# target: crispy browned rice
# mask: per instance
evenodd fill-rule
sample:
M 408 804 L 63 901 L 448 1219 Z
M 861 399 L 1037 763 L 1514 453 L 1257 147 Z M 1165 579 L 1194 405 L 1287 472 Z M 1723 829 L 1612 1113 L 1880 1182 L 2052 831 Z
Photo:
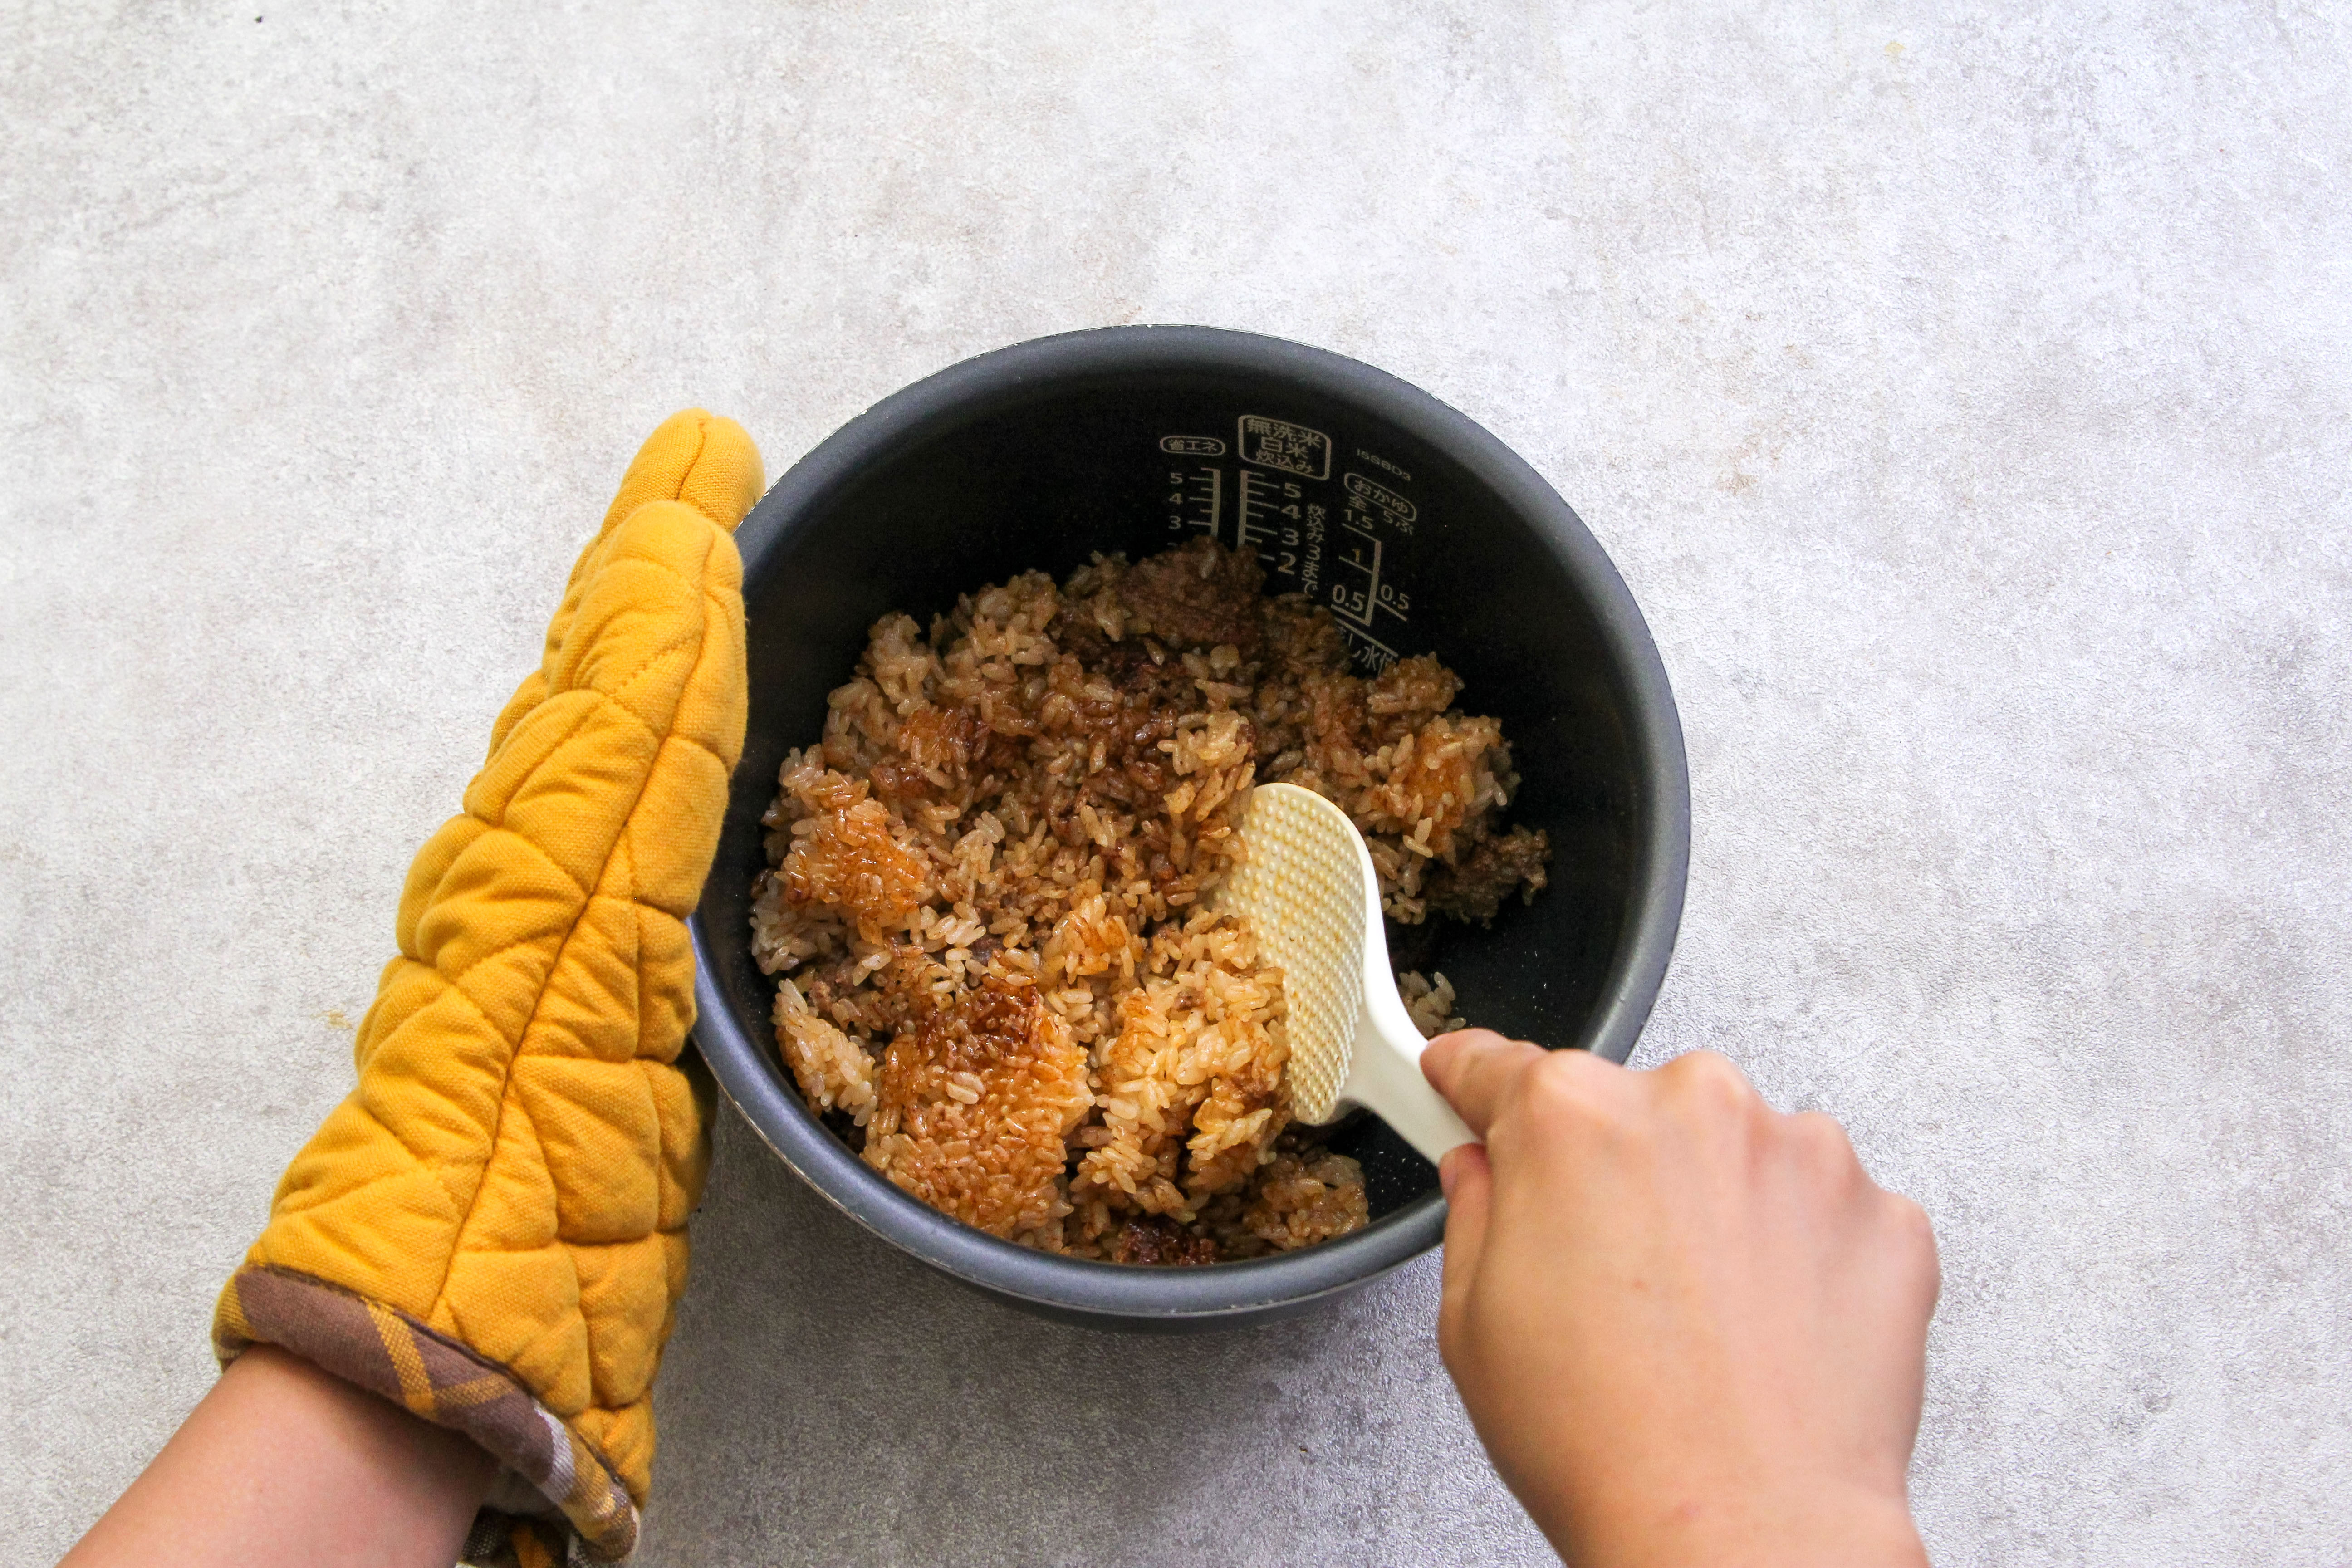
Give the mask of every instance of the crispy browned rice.
M 1545 886 L 1546 837 L 1498 820 L 1517 780 L 1498 723 L 1453 708 L 1460 681 L 1432 657 L 1403 659 L 1370 680 L 1352 674 L 1339 626 L 1298 595 L 1265 597 L 1256 560 L 1200 540 L 1139 563 L 1098 556 L 1060 585 L 1034 571 L 963 598 L 927 633 L 904 614 L 879 620 L 854 678 L 833 692 L 823 741 L 785 759 L 751 918 L 756 959 L 781 980 L 774 1017 L 780 1050 L 812 1108 L 901 1188 L 970 1225 L 1046 1251 L 1135 1263 L 1204 1263 L 1305 1247 L 1361 1227 L 1368 1214 L 1361 1168 L 1288 1126 L 1283 985 L 1244 920 L 1211 910 L 1209 898 L 1240 853 L 1233 826 L 1254 781 L 1282 779 L 1341 804 L 1368 838 L 1391 920 L 1492 919 L 1503 898 Z M 1408 973 L 1399 989 L 1425 1034 L 1460 1025 L 1450 983 Z

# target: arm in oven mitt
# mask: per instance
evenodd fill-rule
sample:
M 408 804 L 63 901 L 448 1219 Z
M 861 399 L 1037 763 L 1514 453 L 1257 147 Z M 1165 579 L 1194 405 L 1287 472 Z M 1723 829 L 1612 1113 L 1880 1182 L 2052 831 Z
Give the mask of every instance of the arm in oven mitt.
M 708 1164 L 701 1107 L 676 1062 L 694 1017 L 692 957 L 685 927 L 712 858 L 746 720 L 740 562 L 730 533 L 763 489 L 760 455 L 740 427 L 697 410 L 673 416 L 646 443 L 572 573 L 547 635 L 543 658 L 495 721 L 488 760 L 455 816 L 418 852 L 399 902 L 397 948 L 356 1039 L 357 1086 L 297 1156 L 278 1185 L 267 1227 L 220 1297 L 213 1338 L 224 1365 L 254 1343 L 272 1343 L 477 1441 L 503 1468 L 468 1555 L 530 1563 L 570 1553 L 616 1560 L 633 1548 L 655 1448 L 650 1387 L 688 1269 L 687 1225 Z

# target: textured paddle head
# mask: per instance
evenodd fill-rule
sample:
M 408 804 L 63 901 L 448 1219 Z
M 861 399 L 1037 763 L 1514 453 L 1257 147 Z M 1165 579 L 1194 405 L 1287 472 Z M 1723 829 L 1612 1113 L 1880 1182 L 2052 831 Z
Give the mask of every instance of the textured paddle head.
M 1289 1050 L 1286 1080 L 1295 1113 L 1301 1121 L 1317 1124 L 1331 1120 L 1350 1068 L 1366 981 L 1366 935 L 1379 914 L 1376 878 L 1361 837 L 1339 806 L 1295 784 L 1257 785 L 1239 825 L 1245 856 L 1223 884 L 1219 906 L 1249 918 L 1264 953 L 1284 972 Z

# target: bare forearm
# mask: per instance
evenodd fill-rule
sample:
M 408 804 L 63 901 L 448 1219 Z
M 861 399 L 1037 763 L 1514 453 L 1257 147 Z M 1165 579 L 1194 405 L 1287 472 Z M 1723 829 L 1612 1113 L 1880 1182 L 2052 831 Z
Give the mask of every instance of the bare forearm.
M 129 1568 L 169 1562 L 183 1568 L 312 1568 L 324 1562 L 365 1568 L 446 1568 L 456 1561 L 468 1525 L 495 1477 L 492 1462 L 478 1446 L 271 1347 L 258 1346 L 241 1356 L 187 1418 L 159 1456 L 65 1559 L 60 1568 Z

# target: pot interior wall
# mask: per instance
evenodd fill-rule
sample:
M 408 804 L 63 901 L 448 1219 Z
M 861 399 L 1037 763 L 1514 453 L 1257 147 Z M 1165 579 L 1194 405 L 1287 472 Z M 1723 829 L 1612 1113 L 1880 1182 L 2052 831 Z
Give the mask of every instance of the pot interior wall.
M 1461 706 L 1501 718 L 1523 781 L 1510 820 L 1547 830 L 1554 849 L 1550 888 L 1529 905 L 1508 905 L 1487 931 L 1441 920 L 1389 931 L 1397 966 L 1447 973 L 1473 1023 L 1556 1046 L 1580 1046 L 1632 912 L 1643 810 L 1627 722 L 1628 699 L 1612 676 L 1594 615 L 1549 543 L 1456 462 L 1364 412 L 1247 375 L 1158 372 L 1006 386 L 992 400 L 906 432 L 890 450 L 778 517 L 773 496 L 743 525 L 747 556 L 765 554 L 748 584 L 750 731 L 704 910 L 718 941 L 714 979 L 747 1019 L 766 1018 L 774 991 L 748 952 L 749 889 L 764 862 L 759 824 L 785 751 L 820 737 L 828 691 L 849 676 L 875 619 L 901 609 L 925 623 L 971 588 L 1036 567 L 1060 577 L 1098 550 L 1140 557 L 1202 533 L 1259 549 L 1272 591 L 1305 591 L 1335 611 L 1365 675 L 1395 658 L 1432 651 L 1465 679 Z M 1376 1218 L 1434 1186 L 1434 1172 L 1376 1121 L 1359 1117 L 1332 1143 L 1364 1161 Z

